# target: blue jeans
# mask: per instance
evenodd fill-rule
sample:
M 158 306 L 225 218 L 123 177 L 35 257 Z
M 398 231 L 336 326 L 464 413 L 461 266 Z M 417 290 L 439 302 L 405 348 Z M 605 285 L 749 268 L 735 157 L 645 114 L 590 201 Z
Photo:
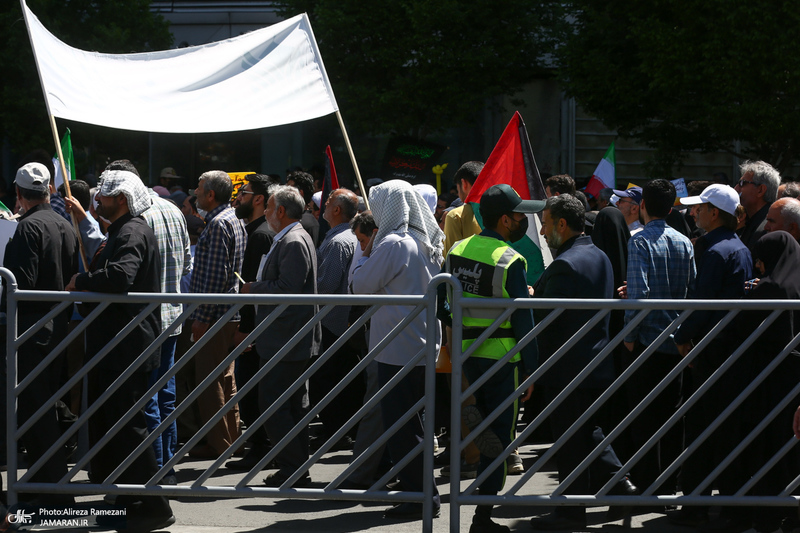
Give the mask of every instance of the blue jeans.
M 145 414 L 148 431 L 152 433 L 158 425 L 175 410 L 176 392 L 175 378 L 174 376 L 145 404 Z M 177 445 L 177 425 L 174 420 L 152 443 L 159 469 L 171 459 L 176 451 Z M 152 370 L 148 378 L 147 386 L 150 387 L 168 371 L 174 365 L 174 358 L 178 336 L 177 335 L 168 338 L 161 346 L 160 366 Z

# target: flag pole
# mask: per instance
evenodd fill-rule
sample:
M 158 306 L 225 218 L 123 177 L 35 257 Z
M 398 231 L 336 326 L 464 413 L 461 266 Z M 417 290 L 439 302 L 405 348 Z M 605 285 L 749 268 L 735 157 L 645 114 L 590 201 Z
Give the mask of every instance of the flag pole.
M 61 143 L 59 138 L 54 115 L 49 114 L 50 123 L 55 142 L 58 159 L 64 181 L 65 191 L 67 197 L 72 197 L 69 183 L 70 177 L 67 172 L 64 157 L 62 151 Z M 77 220 L 75 216 L 70 216 L 71 220 L 78 239 L 80 251 L 79 253 L 85 272 L 88 272 L 88 265 L 83 241 L 81 238 Z M 49 104 L 48 109 L 49 112 Z
M 64 177 L 65 191 L 68 197 L 72 197 L 60 142 L 54 115 L 51 112 L 43 77 L 42 77 L 36 50 L 31 33 L 28 18 L 28 12 L 25 0 L 20 0 L 20 4 L 28 33 L 37 70 L 43 91 L 43 95 L 57 151 L 59 163 Z M 84 247 L 76 219 L 73 215 L 71 218 L 74 230 L 78 238 L 79 246 L 79 254 L 85 271 L 89 271 Z M 52 184 L 56 176 L 51 176 L 51 182 Z
M 366 208 L 370 209 L 366 188 L 364 186 L 356 160 L 340 111 L 337 109 L 335 113 L 340 125 L 344 138 L 347 149 L 351 159 L 359 186 L 362 193 Z

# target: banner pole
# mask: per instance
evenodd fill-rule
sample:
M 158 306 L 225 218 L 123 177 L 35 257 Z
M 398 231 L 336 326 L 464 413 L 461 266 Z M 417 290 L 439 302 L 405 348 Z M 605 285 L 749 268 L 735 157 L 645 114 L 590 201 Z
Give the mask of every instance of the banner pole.
M 29 37 L 36 66 L 43 92 L 43 95 L 53 135 L 59 162 L 64 178 L 65 190 L 67 197 L 72 197 L 68 176 L 66 169 L 54 115 L 52 114 L 47 96 L 47 92 L 41 72 L 35 46 L 33 40 L 28 19 L 27 5 L 24 0 L 20 0 L 20 4 Z M 85 271 L 89 270 L 84 247 L 75 217 L 70 217 L 79 243 L 79 254 Z M 51 183 L 54 183 L 55 176 L 50 176 Z
M 67 172 L 61 145 L 54 116 L 50 113 L 49 118 L 58 157 L 59 164 L 64 178 L 65 193 L 67 197 L 72 197 L 69 183 L 70 177 Z M 79 242 L 79 253 L 85 272 L 88 272 L 88 265 L 83 241 L 81 238 L 77 220 L 75 216 L 70 216 L 71 220 Z
M 356 160 L 340 111 L 337 109 L 335 113 L 340 125 L 344 138 L 354 169 L 359 186 L 362 193 L 366 208 L 370 210 L 369 202 L 367 196 L 367 191 L 364 186 Z

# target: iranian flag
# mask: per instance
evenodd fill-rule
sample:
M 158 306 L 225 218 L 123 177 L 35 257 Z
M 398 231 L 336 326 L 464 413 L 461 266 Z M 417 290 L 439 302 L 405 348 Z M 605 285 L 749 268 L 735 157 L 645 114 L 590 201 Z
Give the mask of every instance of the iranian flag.
M 61 170 L 61 166 L 56 156 L 53 157 L 53 163 L 55 167 L 55 174 L 53 182 L 54 186 L 57 188 L 64 183 L 64 181 L 71 181 L 77 179 L 76 175 L 73 150 L 72 146 L 70 129 L 68 127 L 65 133 L 61 140 L 61 147 L 67 173 L 66 180 Z
M 605 188 L 616 188 L 615 171 L 615 153 L 614 142 L 612 142 L 590 179 L 584 191 L 593 196 L 597 197 L 600 191 Z
M 534 157 L 525 125 L 520 114 L 516 112 L 504 131 L 469 193 L 466 202 L 470 203 L 479 224 L 483 229 L 483 223 L 479 208 L 480 198 L 487 189 L 494 185 L 504 183 L 509 185 L 525 200 L 546 200 L 544 187 Z M 529 220 L 528 232 L 521 240 L 511 244 L 515 250 L 525 257 L 528 265 L 527 272 L 528 284 L 534 285 L 552 259 L 550 251 L 540 234 L 541 224 L 539 215 L 527 215 Z

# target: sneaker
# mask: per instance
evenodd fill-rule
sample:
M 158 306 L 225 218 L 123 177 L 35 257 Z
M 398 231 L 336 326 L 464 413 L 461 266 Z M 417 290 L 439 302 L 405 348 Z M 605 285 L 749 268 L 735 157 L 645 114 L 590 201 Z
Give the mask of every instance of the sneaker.
M 508 474 L 514 475 L 518 475 L 524 473 L 524 466 L 521 457 L 516 453 L 512 453 L 507 459 L 507 470 Z
M 473 442 L 484 456 L 491 458 L 495 458 L 499 456 L 505 448 L 496 433 L 490 428 L 487 428 L 476 436 Z M 471 431 L 483 421 L 483 417 L 478 408 L 473 405 L 462 407 L 462 424 L 467 427 Z
M 463 460 L 461 461 L 460 478 L 463 479 L 475 479 L 477 476 L 479 463 L 469 464 Z M 450 465 L 446 465 L 440 469 L 440 477 L 450 477 Z
M 264 480 L 264 485 L 268 487 L 278 488 L 286 482 L 288 477 L 279 470 L 268 475 Z M 300 478 L 292 484 L 290 488 L 298 488 L 309 487 L 311 484 L 311 477 L 307 474 Z

